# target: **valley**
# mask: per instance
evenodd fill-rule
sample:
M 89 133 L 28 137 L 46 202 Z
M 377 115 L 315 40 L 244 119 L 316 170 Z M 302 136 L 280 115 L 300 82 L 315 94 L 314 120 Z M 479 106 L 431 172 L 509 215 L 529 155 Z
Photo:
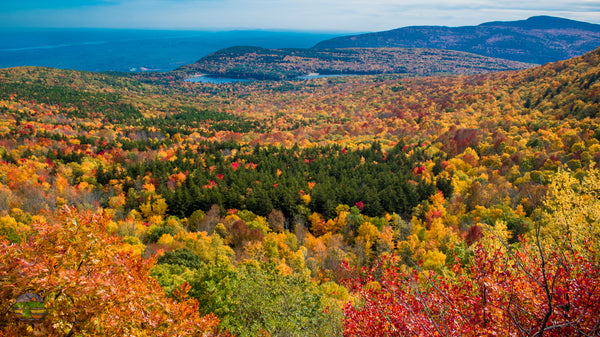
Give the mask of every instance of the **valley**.
M 537 66 L 461 52 L 423 48 L 354 47 L 339 49 L 277 49 L 233 47 L 210 54 L 195 63 L 168 72 L 110 73 L 35 67 L 0 68 L 0 306 L 0 331 L 8 336 L 27 334 L 30 324 L 12 319 L 12 299 L 25 292 L 42 293 L 48 313 L 35 327 L 41 335 L 370 336 L 403 335 L 595 335 L 599 326 L 600 178 L 600 48 L 572 58 Z M 194 83 L 184 79 L 198 73 L 254 80 L 223 83 Z M 309 73 L 356 75 L 297 79 Z

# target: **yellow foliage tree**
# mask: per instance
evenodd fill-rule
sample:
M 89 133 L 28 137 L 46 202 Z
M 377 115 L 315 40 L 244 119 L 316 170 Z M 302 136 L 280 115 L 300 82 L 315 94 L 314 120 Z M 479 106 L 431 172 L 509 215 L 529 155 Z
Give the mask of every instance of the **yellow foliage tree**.
M 373 257 L 373 252 L 372 248 L 375 243 L 380 235 L 379 231 L 376 226 L 369 222 L 365 222 L 358 228 L 357 235 L 355 245 L 355 253 L 357 257 L 358 261 L 357 262 L 361 265 L 363 265 Z
M 600 252 L 600 170 L 591 167 L 581 180 L 577 179 L 574 173 L 560 169 L 551 182 L 545 198 L 541 232 L 543 240 L 548 244 L 556 245 L 562 249 L 574 250 L 581 253 L 586 245 L 592 245 L 596 252 Z
M 148 219 L 152 218 L 153 216 L 158 218 L 159 222 L 166 213 L 168 207 L 167 206 L 165 199 L 157 195 L 151 195 L 146 202 L 139 206 L 143 216 Z M 156 218 L 154 220 L 156 223 Z

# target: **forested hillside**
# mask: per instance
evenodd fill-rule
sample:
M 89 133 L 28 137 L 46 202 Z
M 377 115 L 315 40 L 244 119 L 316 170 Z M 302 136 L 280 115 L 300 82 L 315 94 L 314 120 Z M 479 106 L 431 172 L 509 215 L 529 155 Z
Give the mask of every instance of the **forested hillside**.
M 269 49 L 242 46 L 224 49 L 204 57 L 193 64 L 180 67 L 175 71 L 190 74 L 202 73 L 214 76 L 262 80 L 291 80 L 313 73 L 321 74 L 356 75 L 395 74 L 417 75 L 450 74 L 475 74 L 509 70 L 524 69 L 534 65 L 526 63 L 486 57 L 468 53 L 436 49 L 410 48 L 362 48 L 327 50 L 305 49 Z
M 392 75 L 361 76 L 268 82 L 244 82 L 221 85 L 186 83 L 180 73 L 130 75 L 80 72 L 32 67 L 0 70 L 0 313 L 0 330 L 5 335 L 117 335 L 362 336 L 595 335 L 600 324 L 599 216 L 600 171 L 595 167 L 600 158 L 600 49 L 581 57 L 526 70 L 483 75 L 404 78 Z M 27 291 L 42 295 L 48 314 L 33 327 L 13 317 L 14 298 Z
M 430 48 L 461 51 L 491 57 L 530 63 L 542 64 L 566 59 L 584 54 L 593 50 L 600 46 L 600 25 L 561 18 L 548 16 L 534 16 L 525 20 L 489 22 L 474 26 L 451 27 L 441 26 L 411 26 L 380 32 L 338 37 L 323 41 L 312 47 L 318 50 L 324 49 L 353 48 Z

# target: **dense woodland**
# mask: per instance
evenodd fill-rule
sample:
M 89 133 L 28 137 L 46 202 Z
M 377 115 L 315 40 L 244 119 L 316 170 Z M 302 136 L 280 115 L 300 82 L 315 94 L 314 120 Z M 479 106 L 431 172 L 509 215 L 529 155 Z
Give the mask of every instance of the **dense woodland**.
M 94 73 L 27 67 L 0 70 L 0 329 L 2 335 L 86 336 L 90 335 L 317 336 L 530 336 L 599 335 L 600 326 L 600 198 L 600 119 L 600 49 L 581 57 L 526 70 L 482 75 L 407 78 L 391 75 L 358 76 L 295 81 L 259 81 L 216 85 L 185 83 L 180 72 L 140 74 Z M 25 291 L 42 295 L 48 314 L 34 325 L 14 319 L 14 300 Z
M 311 49 L 269 49 L 245 46 L 239 46 L 224 49 L 206 56 L 192 64 L 181 67 L 176 71 L 188 74 L 200 73 L 223 77 L 264 80 L 292 80 L 311 73 L 365 75 L 388 74 L 425 75 L 442 74 L 476 74 L 497 71 L 523 69 L 533 66 L 532 64 L 482 56 L 470 53 L 438 49 L 414 48 L 356 48 L 323 50 Z

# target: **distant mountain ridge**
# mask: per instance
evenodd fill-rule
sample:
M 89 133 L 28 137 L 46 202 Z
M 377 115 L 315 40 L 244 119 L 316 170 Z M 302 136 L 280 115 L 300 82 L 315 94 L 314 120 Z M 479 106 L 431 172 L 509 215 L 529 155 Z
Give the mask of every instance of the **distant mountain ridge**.
M 524 62 L 541 64 L 571 58 L 593 50 L 600 46 L 600 25 L 561 18 L 548 16 L 537 16 L 519 21 L 500 21 L 484 23 L 477 26 L 449 27 L 441 26 L 411 26 L 387 31 L 339 37 L 323 41 L 312 47 L 316 49 L 367 48 L 430 48 L 456 50 L 492 57 Z

